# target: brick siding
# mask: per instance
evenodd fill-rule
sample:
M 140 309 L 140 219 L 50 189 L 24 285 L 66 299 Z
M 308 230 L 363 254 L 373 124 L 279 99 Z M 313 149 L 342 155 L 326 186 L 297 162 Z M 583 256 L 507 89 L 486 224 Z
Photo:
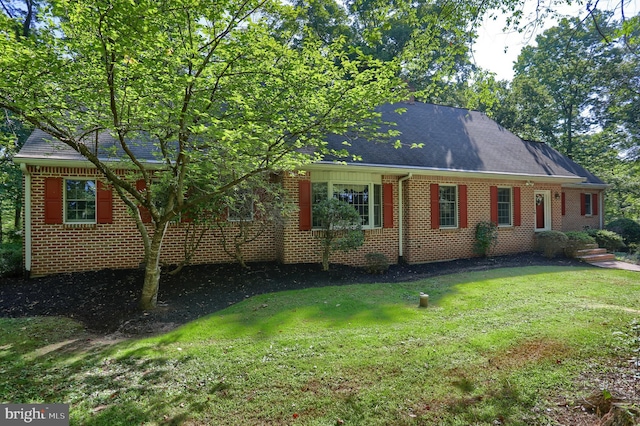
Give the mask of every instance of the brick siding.
M 137 268 L 144 258 L 144 248 L 142 238 L 127 207 L 113 190 L 113 222 L 109 224 L 59 224 L 53 225 L 44 223 L 44 181 L 46 177 L 95 178 L 100 177 L 95 169 L 44 167 L 29 167 L 32 177 L 31 195 L 32 199 L 31 219 L 32 233 L 32 259 L 31 272 L 32 276 L 110 268 Z M 185 223 L 169 224 L 163 243 L 161 254 L 161 262 L 169 265 L 179 263 L 184 257 L 184 241 L 189 225 Z M 222 248 L 220 230 L 207 230 L 199 248 L 191 263 L 226 263 L 234 261 Z M 245 245 L 244 252 L 246 262 L 276 260 L 276 254 L 273 249 L 275 232 L 271 229 L 255 241 Z
M 536 183 L 529 187 L 522 181 L 514 181 L 423 176 L 414 176 L 403 183 L 404 207 L 403 257 L 407 262 L 418 263 L 469 257 L 474 256 L 473 247 L 476 223 L 490 220 L 490 186 L 521 187 L 521 226 L 500 227 L 497 246 L 492 253 L 496 255 L 527 251 L 533 249 L 535 230 L 535 191 L 544 190 L 551 192 L 552 228 L 556 230 L 581 229 L 585 226 L 599 227 L 598 217 L 580 216 L 580 190 L 566 190 L 566 216 L 561 215 L 561 198 L 554 195 L 563 191 L 560 185 Z M 113 224 L 65 224 L 53 225 L 44 223 L 44 182 L 46 177 L 100 178 L 93 168 L 30 167 L 31 181 L 32 276 L 110 268 L 136 268 L 142 263 L 144 250 L 142 240 L 127 207 L 113 191 Z M 320 263 L 321 254 L 317 231 L 299 231 L 297 211 L 279 225 L 275 226 L 255 241 L 246 245 L 244 251 L 245 261 L 279 261 L 285 263 Z M 378 252 L 386 255 L 393 264 L 399 259 L 399 225 L 398 184 L 400 176 L 382 176 L 382 183 L 393 185 L 393 227 L 365 230 L 365 244 L 358 249 L 347 253 L 333 253 L 330 262 L 358 266 L 364 265 L 366 253 Z M 468 227 L 452 229 L 431 229 L 430 186 L 433 182 L 442 185 L 467 185 Z M 161 262 L 174 265 L 183 259 L 185 234 L 189 228 L 189 224 L 178 223 L 169 225 L 162 247 Z M 207 230 L 199 250 L 192 259 L 192 263 L 226 263 L 234 260 L 222 249 L 220 230 Z M 298 181 L 311 179 L 311 175 L 292 172 L 282 174 L 281 181 L 291 200 L 298 200 Z
M 600 205 L 604 205 L 604 200 L 601 201 L 601 197 L 604 197 L 604 191 L 591 190 L 573 189 L 564 188 L 565 198 L 565 214 L 563 217 L 563 224 L 562 231 L 580 231 L 586 228 L 596 229 L 600 229 L 600 216 L 603 212 L 600 209 Z M 581 193 L 598 194 L 598 215 L 581 215 Z

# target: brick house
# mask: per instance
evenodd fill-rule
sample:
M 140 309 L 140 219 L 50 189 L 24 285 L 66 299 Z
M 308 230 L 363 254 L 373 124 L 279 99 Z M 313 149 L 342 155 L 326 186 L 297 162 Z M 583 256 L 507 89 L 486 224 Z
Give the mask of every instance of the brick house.
M 535 232 L 546 230 L 580 230 L 586 227 L 602 228 L 605 183 L 572 161 L 545 144 L 522 140 L 480 112 L 416 102 L 381 107 L 384 121 L 397 123 L 403 148 L 355 139 L 350 142 L 349 153 L 360 155 L 359 161 L 337 163 L 329 159 L 307 166 L 304 171 L 281 172 L 280 180 L 299 212 L 268 231 L 246 248 L 246 261 L 277 261 L 285 263 L 320 262 L 319 246 L 315 236 L 312 208 L 314 201 L 333 196 L 345 200 L 361 213 L 366 243 L 356 251 L 334 254 L 331 262 L 362 266 L 366 253 L 382 252 L 393 262 L 401 260 L 414 263 L 472 257 L 475 227 L 479 221 L 492 221 L 500 227 L 495 255 L 533 250 Z M 142 260 L 144 249 L 133 219 L 124 204 L 85 159 L 62 144 L 49 141 L 45 133 L 35 130 L 15 159 L 23 170 L 25 191 L 25 269 L 33 276 L 108 268 L 136 268 Z M 206 235 L 192 263 L 219 263 L 233 260 L 221 249 L 219 231 L 211 230 Z M 183 251 L 184 224 L 176 223 L 168 229 L 162 251 L 162 261 L 169 264 L 180 262 Z M 106 135 L 95 140 L 96 148 L 108 152 L 114 141 Z M 329 145 L 339 149 L 344 138 L 328 138 Z M 395 112 L 398 106 L 407 110 L 401 116 Z M 140 146 L 142 156 L 154 157 Z M 408 148 L 415 143 L 423 144 L 422 148 Z

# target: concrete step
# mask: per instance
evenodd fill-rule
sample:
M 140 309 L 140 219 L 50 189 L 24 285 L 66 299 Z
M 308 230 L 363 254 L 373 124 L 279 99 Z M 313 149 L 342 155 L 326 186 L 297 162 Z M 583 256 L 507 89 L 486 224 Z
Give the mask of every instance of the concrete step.
M 583 261 L 591 263 L 595 263 L 599 262 L 615 260 L 615 258 L 614 254 L 608 253 L 605 253 L 601 254 L 592 254 L 577 256 L 576 258 Z
M 585 249 L 598 249 L 599 247 L 597 243 L 594 243 L 590 244 L 585 244 Z

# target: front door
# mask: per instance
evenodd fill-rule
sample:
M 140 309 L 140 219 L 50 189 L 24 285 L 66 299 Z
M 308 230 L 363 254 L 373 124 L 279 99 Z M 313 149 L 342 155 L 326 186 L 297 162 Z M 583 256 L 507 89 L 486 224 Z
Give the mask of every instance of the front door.
M 549 230 L 551 229 L 550 206 L 550 191 L 535 191 L 535 217 L 536 225 L 535 227 L 537 231 Z

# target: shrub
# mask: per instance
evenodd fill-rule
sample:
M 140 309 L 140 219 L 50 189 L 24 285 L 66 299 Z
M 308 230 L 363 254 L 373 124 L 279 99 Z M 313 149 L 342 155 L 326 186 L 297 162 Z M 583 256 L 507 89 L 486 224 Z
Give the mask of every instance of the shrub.
M 568 237 L 563 233 L 559 231 L 544 231 L 537 234 L 536 241 L 537 249 L 542 252 L 545 257 L 552 258 L 564 249 L 568 242 Z
M 575 257 L 577 251 L 587 248 L 589 244 L 593 244 L 596 242 L 594 237 L 590 236 L 587 232 L 581 231 L 570 231 L 565 233 L 568 239 L 567 243 L 564 249 L 565 255 L 571 257 Z
M 497 244 L 498 234 L 498 228 L 496 224 L 492 222 L 479 222 L 476 226 L 475 240 L 474 245 L 474 252 L 479 255 L 485 257 L 489 255 L 491 249 Z
M 22 246 L 18 243 L 10 243 L 6 244 L 0 245 L 0 277 L 19 276 L 22 271 Z
M 372 253 L 367 253 L 365 256 L 365 272 L 372 274 L 383 274 L 387 272 L 389 268 L 389 260 L 385 254 L 377 252 Z
M 602 248 L 606 248 L 607 251 L 614 252 L 626 247 L 622 237 L 616 233 L 611 231 L 605 230 L 591 229 L 586 231 L 590 235 L 595 238 L 597 244 Z
M 336 251 L 348 252 L 361 246 L 364 244 L 364 235 L 361 225 L 361 218 L 358 212 L 347 202 L 332 198 L 321 201 L 313 206 L 313 213 L 314 217 L 320 223 L 322 231 L 316 235 L 319 240 L 322 248 L 322 266 L 324 271 L 329 270 L 329 260 L 330 254 Z
M 615 232 L 623 238 L 624 243 L 628 246 L 631 244 L 636 244 L 640 243 L 640 224 L 634 220 L 622 218 L 609 223 L 605 228 L 609 231 Z

